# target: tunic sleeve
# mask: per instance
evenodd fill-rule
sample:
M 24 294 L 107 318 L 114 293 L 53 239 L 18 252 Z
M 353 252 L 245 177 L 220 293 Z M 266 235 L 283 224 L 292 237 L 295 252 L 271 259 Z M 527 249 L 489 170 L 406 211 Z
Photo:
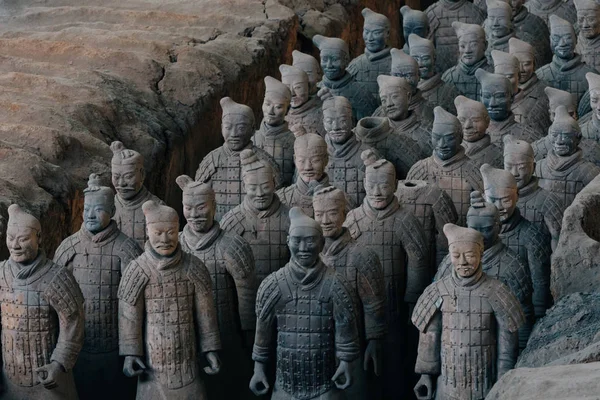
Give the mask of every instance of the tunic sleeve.
M 421 294 L 431 281 L 431 278 L 428 253 L 429 246 L 426 239 L 421 225 L 414 215 L 406 212 L 403 222 L 402 227 L 400 227 L 402 237 L 402 241 L 407 255 L 407 278 L 405 296 L 405 302 L 414 304 Z
M 357 266 L 358 274 L 358 294 L 363 306 L 364 322 L 367 340 L 383 338 L 387 332 L 387 326 L 385 312 L 386 295 L 385 291 L 384 282 L 383 270 L 376 254 L 371 251 L 365 250 L 364 255 L 356 260 L 362 264 Z
M 256 325 L 255 340 L 253 349 L 252 358 L 255 362 L 267 363 L 269 359 L 270 349 L 273 344 L 273 340 L 275 319 L 275 313 L 276 307 L 281 295 L 276 278 L 276 273 L 271 273 L 261 284 L 258 290 L 256 304 L 256 314 L 257 318 Z
M 342 277 L 336 274 L 333 278 L 332 289 L 334 308 L 335 331 L 336 357 L 340 360 L 350 362 L 357 359 L 360 355 L 360 351 L 358 329 L 355 317 L 356 314 L 353 308 L 354 301 L 352 293 L 345 282 Z
M 442 320 L 441 312 L 437 311 L 430 321 L 425 330 L 420 333 L 418 348 L 418 354 L 415 366 L 415 373 L 420 374 L 434 375 L 435 376 L 440 375 L 441 371 L 441 356 L 440 358 L 441 348 Z
M 144 356 L 143 333 L 143 328 L 145 308 L 144 289 L 149 279 L 137 262 L 133 261 L 126 269 L 120 283 L 118 292 L 119 302 L 119 354 L 122 356 L 136 356 L 140 357 Z
M 190 254 L 184 255 L 191 260 L 188 272 L 188 276 L 193 283 L 195 288 L 194 299 L 195 321 L 197 333 L 197 339 L 200 351 L 204 353 L 214 351 L 221 350 L 220 334 L 218 324 L 217 313 L 213 295 L 211 278 L 205 265 L 198 259 Z

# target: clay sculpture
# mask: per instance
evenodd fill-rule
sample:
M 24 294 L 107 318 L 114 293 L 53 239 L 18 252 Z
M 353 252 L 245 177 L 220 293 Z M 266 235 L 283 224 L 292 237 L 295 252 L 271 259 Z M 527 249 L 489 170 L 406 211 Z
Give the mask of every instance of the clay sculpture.
M 403 50 L 406 54 L 410 54 L 410 47 L 409 38 L 411 34 L 415 35 L 422 38 L 428 38 L 430 35 L 429 21 L 427 15 L 423 11 L 411 8 L 407 5 L 405 5 L 400 8 L 400 12 L 402 20 L 402 26 L 404 42 Z

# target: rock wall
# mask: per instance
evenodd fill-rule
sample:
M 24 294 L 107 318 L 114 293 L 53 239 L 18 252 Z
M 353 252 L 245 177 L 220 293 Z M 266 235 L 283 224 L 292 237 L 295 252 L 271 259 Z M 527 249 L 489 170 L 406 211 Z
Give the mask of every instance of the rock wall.
M 80 227 L 82 206 L 82 191 L 91 172 L 99 172 L 110 181 L 110 142 L 118 139 L 146 156 L 147 186 L 171 205 L 179 208 L 181 195 L 173 179 L 184 172 L 193 176 L 202 156 L 221 144 L 219 99 L 227 95 L 256 109 L 258 121 L 263 91 L 263 76 L 270 74 L 278 78 L 277 68 L 280 63 L 291 62 L 291 51 L 296 48 L 315 53 L 309 39 L 320 28 L 330 35 L 341 36 L 350 41 L 354 55 L 361 51 L 361 9 L 366 6 L 393 17 L 393 45 L 400 45 L 397 13 L 402 1 L 352 0 L 88 0 L 81 2 L 70 0 L 14 0 L 4 2 L 0 11 L 0 167 L 0 215 L 5 216 L 9 203 L 18 202 L 42 219 L 46 249 L 51 253 L 62 239 Z

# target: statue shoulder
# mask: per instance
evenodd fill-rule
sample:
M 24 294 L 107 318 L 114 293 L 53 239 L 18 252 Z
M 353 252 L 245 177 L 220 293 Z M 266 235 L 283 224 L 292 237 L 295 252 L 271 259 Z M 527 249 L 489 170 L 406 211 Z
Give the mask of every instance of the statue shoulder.
M 261 283 L 257 291 L 256 308 L 256 315 L 258 319 L 267 319 L 271 315 L 282 296 L 279 286 L 279 280 L 284 278 L 282 269 L 279 270 L 268 275 Z
M 53 306 L 57 312 L 70 316 L 80 311 L 83 306 L 84 298 L 80 288 L 71 271 L 65 267 L 54 263 L 49 260 L 47 261 L 54 264 L 51 268 L 49 273 L 53 275 L 50 280 L 44 291 L 44 296 Z
M 240 236 L 231 232 L 223 232 L 219 244 L 222 249 L 224 257 L 229 267 L 229 271 L 234 277 L 245 278 L 254 273 L 255 269 L 255 262 L 252 249 L 246 240 L 245 240 Z
M 143 265 L 142 255 L 129 263 L 121 279 L 118 290 L 118 299 L 128 304 L 134 305 L 145 288 L 150 279 L 150 274 Z
M 414 325 L 420 332 L 424 332 L 431 321 L 440 308 L 443 300 L 438 285 L 443 281 L 435 282 L 427 286 L 417 301 L 411 319 Z
M 210 275 L 204 263 L 198 258 L 190 253 L 182 252 L 182 261 L 187 265 L 187 277 L 194 285 L 196 292 L 203 294 L 212 294 L 212 283 Z
M 222 229 L 228 232 L 232 232 L 238 235 L 243 236 L 246 230 L 244 222 L 245 218 L 241 205 L 238 205 L 226 213 L 222 218 L 220 222 L 220 225 Z
M 486 276 L 486 281 L 483 288 L 486 292 L 491 305 L 500 326 L 511 332 L 516 332 L 525 321 L 525 316 L 518 300 L 508 287 L 500 281 L 492 277 Z
M 56 250 L 53 259 L 55 263 L 65 266 L 69 264 L 75 256 L 76 252 L 75 248 L 81 241 L 80 236 L 78 231 L 76 233 L 68 237 L 62 241 Z

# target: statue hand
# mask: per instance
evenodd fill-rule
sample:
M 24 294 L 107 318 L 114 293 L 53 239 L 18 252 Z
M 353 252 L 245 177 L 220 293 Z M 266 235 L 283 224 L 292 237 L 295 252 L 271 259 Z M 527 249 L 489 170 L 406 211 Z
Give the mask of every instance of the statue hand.
M 250 390 L 257 396 L 261 396 L 267 394 L 270 388 L 266 375 L 265 364 L 259 362 L 255 362 L 254 374 L 251 379 L 249 386 Z
M 374 339 L 370 340 L 367 346 L 364 357 L 364 363 L 363 367 L 366 372 L 369 368 L 369 364 L 372 360 L 375 375 L 380 376 L 382 369 L 382 344 L 380 339 Z
M 414 388 L 414 392 L 418 400 L 433 400 L 433 380 L 431 375 L 423 374 L 419 380 Z
M 325 87 L 323 87 L 317 92 L 317 96 L 319 97 L 321 101 L 325 101 L 326 99 L 334 97 L 329 88 Z
M 145 364 L 140 357 L 136 356 L 126 356 L 124 361 L 123 372 L 127 377 L 134 377 L 138 376 L 142 374 L 146 368 Z
M 338 389 L 342 390 L 346 389 L 351 386 L 353 382 L 352 380 L 352 376 L 350 372 L 350 364 L 346 361 L 341 361 L 332 379 Z
M 217 353 L 215 352 L 207 352 L 205 356 L 206 359 L 209 365 L 205 367 L 204 368 L 204 372 L 209 375 L 216 375 L 220 370 L 221 366 L 221 362 L 219 357 Z
M 39 381 L 46 389 L 50 390 L 58 387 L 56 380 L 61 374 L 66 372 L 65 371 L 61 364 L 56 361 L 52 361 L 52 362 L 41 367 L 35 369 L 35 371 L 38 375 Z

